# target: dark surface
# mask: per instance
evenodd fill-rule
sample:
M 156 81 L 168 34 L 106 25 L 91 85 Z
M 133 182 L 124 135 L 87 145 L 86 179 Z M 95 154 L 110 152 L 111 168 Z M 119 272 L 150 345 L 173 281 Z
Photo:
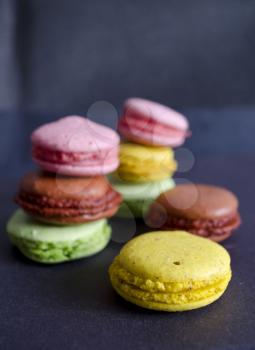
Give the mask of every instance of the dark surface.
M 2 114 L 1 123 L 1 179 L 0 184 L 1 204 L 0 278 L 0 349 L 51 349 L 98 349 L 155 349 L 242 350 L 255 349 L 254 325 L 255 319 L 255 285 L 254 272 L 255 262 L 254 209 L 255 185 L 254 178 L 255 166 L 253 129 L 255 121 L 253 117 L 254 111 L 245 109 L 241 110 L 224 109 L 220 111 L 212 110 L 193 110 L 188 113 L 192 122 L 193 138 L 185 145 L 194 152 L 195 164 L 191 171 L 176 174 L 176 179 L 185 179 L 225 186 L 235 192 L 240 200 L 243 225 L 224 245 L 231 254 L 232 260 L 233 278 L 227 291 L 219 301 L 205 308 L 188 312 L 172 314 L 148 311 L 123 301 L 114 292 L 110 285 L 107 273 L 108 266 L 121 247 L 120 243 L 130 239 L 135 231 L 139 233 L 149 230 L 141 222 L 137 224 L 132 220 L 121 222 L 113 221 L 113 241 L 103 252 L 91 258 L 55 266 L 44 266 L 30 262 L 11 246 L 6 236 L 5 223 L 15 208 L 11 199 L 17 187 L 17 181 L 24 171 L 30 169 L 32 164 L 29 158 L 29 134 L 32 128 L 52 116 L 38 115 L 33 118 L 25 115 L 23 124 L 21 115 Z M 210 125 L 211 115 L 215 116 L 214 123 Z M 106 124 L 114 124 L 107 119 Z M 226 141 L 226 133 L 230 134 Z
M 127 96 L 141 96 L 157 100 L 174 106 L 244 104 L 255 104 L 254 86 L 255 76 L 254 58 L 255 54 L 254 38 L 255 26 L 255 1 L 229 0 L 214 1 L 208 0 L 156 0 L 125 1 L 109 0 L 54 0 L 0 0 L 0 108 L 22 105 L 33 110 L 45 108 L 57 110 L 63 108 L 67 111 L 80 110 L 85 111 L 90 104 L 103 99 L 115 104 L 120 103 Z
M 115 294 L 110 285 L 107 273 L 107 269 L 112 259 L 118 252 L 121 245 L 113 241 L 102 253 L 94 257 L 57 266 L 43 266 L 30 263 L 9 245 L 5 232 L 5 223 L 11 212 L 10 195 L 15 185 L 11 182 L 2 183 L 2 193 L 1 225 L 2 235 L 0 249 L 0 271 L 1 275 L 0 296 L 0 345 L 1 349 L 116 349 L 223 349 L 255 349 L 254 331 L 255 313 L 254 297 L 255 293 L 254 267 L 255 261 L 254 248 L 255 244 L 254 233 L 254 198 L 255 185 L 249 176 L 255 172 L 255 159 L 249 158 L 225 159 L 221 158 L 215 159 L 199 159 L 189 177 L 200 181 L 224 185 L 236 192 L 241 202 L 242 228 L 224 244 L 232 256 L 233 278 L 227 291 L 219 301 L 206 308 L 185 313 L 173 314 L 154 312 L 141 309 L 123 301 Z M 134 224 L 130 223 L 130 231 L 126 225 L 114 225 L 114 240 L 124 240 L 132 236 Z M 139 233 L 146 230 L 141 224 L 136 227 Z

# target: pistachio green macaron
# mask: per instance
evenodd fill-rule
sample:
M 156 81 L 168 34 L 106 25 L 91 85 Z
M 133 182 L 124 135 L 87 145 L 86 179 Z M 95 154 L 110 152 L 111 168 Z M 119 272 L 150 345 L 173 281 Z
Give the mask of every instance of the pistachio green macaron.
M 111 227 L 107 224 L 107 220 L 103 219 L 88 223 L 76 225 L 62 226 L 56 226 L 38 222 L 30 217 L 22 210 L 17 210 L 10 219 L 7 225 L 7 231 L 11 241 L 24 255 L 32 260 L 43 263 L 58 263 L 82 258 L 90 256 L 99 252 L 105 248 L 109 241 L 111 236 Z

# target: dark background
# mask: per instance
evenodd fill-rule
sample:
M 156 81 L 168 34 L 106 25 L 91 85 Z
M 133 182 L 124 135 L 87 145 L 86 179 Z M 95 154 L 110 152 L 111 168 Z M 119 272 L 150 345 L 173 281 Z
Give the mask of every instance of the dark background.
M 10 107 L 21 106 L 26 109 L 71 113 L 76 112 L 85 113 L 89 106 L 97 100 L 106 100 L 118 107 L 127 96 L 140 96 L 153 99 L 175 107 L 240 105 L 255 103 L 254 85 L 255 77 L 254 55 L 255 51 L 255 2 L 251 0 L 223 0 L 219 1 L 201 0 L 120 1 L 116 0 L 103 1 L 97 0 L 0 0 L 0 107 L 5 109 Z
M 161 0 L 120 1 L 114 0 L 0 0 L 0 228 L 1 232 L 0 249 L 0 349 L 8 350 L 53 349 L 73 350 L 88 349 L 110 349 L 255 350 L 254 330 L 255 318 L 255 259 L 254 212 L 255 190 L 254 174 L 255 168 L 255 1 Z M 6 222 L 17 206 L 12 202 L 21 175 L 33 168 L 30 152 L 30 132 L 39 125 L 67 114 L 79 113 L 114 128 L 124 100 L 130 96 L 138 96 L 152 99 L 173 107 L 184 113 L 190 121 L 192 136 L 184 145 L 193 156 L 195 163 L 191 169 L 175 174 L 178 179 L 224 186 L 235 192 L 240 202 L 242 226 L 224 245 L 231 254 L 233 278 L 227 291 L 219 301 L 205 308 L 186 313 L 172 314 L 157 313 L 136 307 L 118 298 L 109 284 L 107 268 L 125 240 L 132 234 L 150 230 L 141 222 L 113 222 L 113 240 L 103 252 L 92 258 L 56 266 L 44 266 L 29 262 L 11 246 L 5 231 Z

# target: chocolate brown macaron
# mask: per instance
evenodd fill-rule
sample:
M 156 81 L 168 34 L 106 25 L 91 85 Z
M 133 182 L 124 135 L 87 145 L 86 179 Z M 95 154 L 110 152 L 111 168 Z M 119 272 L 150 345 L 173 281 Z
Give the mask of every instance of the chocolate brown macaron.
M 155 228 L 160 228 L 170 230 L 184 230 L 200 236 L 210 238 L 211 240 L 219 242 L 224 240 L 230 236 L 233 230 L 239 227 L 241 221 L 238 211 L 238 200 L 232 192 L 220 187 L 198 184 L 182 184 L 160 195 L 151 206 L 146 220 L 148 225 Z
M 102 218 L 108 218 L 114 215 L 118 209 L 121 199 L 121 195 L 116 191 L 112 187 L 105 176 L 85 177 L 69 177 L 42 172 L 30 172 L 22 178 L 19 191 L 16 197 L 16 203 L 24 209 L 29 214 L 44 222 L 60 224 L 78 224 L 98 220 Z

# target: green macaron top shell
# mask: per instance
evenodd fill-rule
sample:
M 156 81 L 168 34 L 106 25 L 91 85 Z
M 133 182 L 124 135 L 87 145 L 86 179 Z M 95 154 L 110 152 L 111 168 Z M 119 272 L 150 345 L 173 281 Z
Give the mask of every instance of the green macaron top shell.
M 34 261 L 49 264 L 54 264 L 86 257 L 96 254 L 105 248 L 109 241 L 111 236 L 111 227 L 107 224 L 107 220 L 104 219 L 89 223 L 72 226 L 57 226 L 40 223 L 30 217 L 21 210 L 17 210 L 7 224 L 7 231 L 11 241 L 25 256 Z
M 160 181 L 147 182 L 141 183 L 133 183 L 122 181 L 116 177 L 112 176 L 109 178 L 113 186 L 116 190 L 122 194 L 124 200 L 134 200 L 138 199 L 141 200 L 154 199 L 158 197 L 161 193 L 167 191 L 175 186 L 174 180 L 172 178 L 168 178 Z

